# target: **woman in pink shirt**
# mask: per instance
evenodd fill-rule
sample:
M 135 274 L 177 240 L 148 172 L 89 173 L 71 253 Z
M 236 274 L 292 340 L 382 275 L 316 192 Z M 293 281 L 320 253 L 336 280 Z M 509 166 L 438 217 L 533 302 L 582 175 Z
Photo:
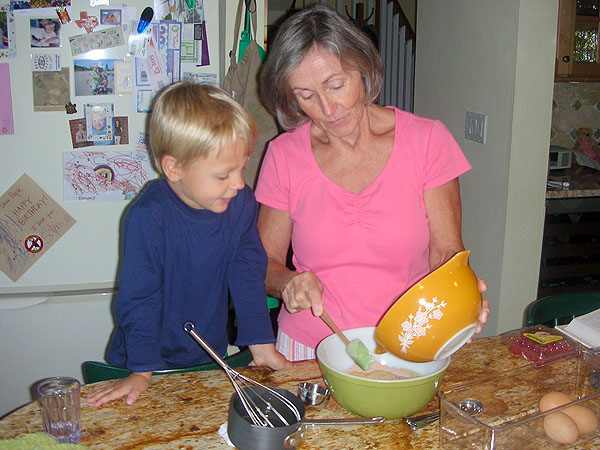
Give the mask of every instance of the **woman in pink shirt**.
M 285 306 L 279 314 L 278 350 L 290 360 L 312 359 L 317 343 L 332 332 L 319 317 L 324 308 L 341 329 L 375 325 L 397 298 L 413 284 L 463 249 L 461 230 L 461 206 L 458 177 L 471 167 L 453 137 L 442 123 L 396 109 L 375 104 L 384 77 L 380 56 L 369 38 L 335 12 L 325 7 L 315 7 L 293 15 L 282 25 L 270 50 L 261 77 L 263 102 L 287 132 L 272 141 L 264 158 L 255 195 L 261 204 L 258 220 L 259 231 L 269 259 L 266 286 L 268 294 L 282 299 Z M 485 299 L 477 332 L 483 327 L 489 313 L 489 302 Z M 293 271 L 285 265 L 290 242 L 293 250 Z M 481 279 L 480 289 L 483 293 L 488 286 Z

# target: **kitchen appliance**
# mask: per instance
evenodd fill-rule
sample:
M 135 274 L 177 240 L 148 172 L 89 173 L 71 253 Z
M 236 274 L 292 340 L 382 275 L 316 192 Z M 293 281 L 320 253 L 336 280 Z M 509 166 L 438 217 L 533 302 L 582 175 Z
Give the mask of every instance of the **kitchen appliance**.
M 571 167 L 572 155 L 572 150 L 559 146 L 551 145 L 549 155 L 549 169 L 563 169 Z
M 115 155 L 134 154 L 130 161 L 136 160 L 138 141 L 143 145 L 147 113 L 137 112 L 136 93 L 75 95 L 86 85 L 75 85 L 74 60 L 102 60 L 132 61 L 128 51 L 128 31 L 136 28 L 143 10 L 149 6 L 156 8 L 167 1 L 137 0 L 107 2 L 71 0 L 67 9 L 71 22 L 60 25 L 61 47 L 31 47 L 30 21 L 52 18 L 58 21 L 57 8 L 34 8 L 13 13 L 15 57 L 0 58 L 0 65 L 9 72 L 14 134 L 2 134 L 3 126 L 0 119 L 0 197 L 23 175 L 27 174 L 46 194 L 57 202 L 76 222 L 48 249 L 52 236 L 44 240 L 44 248 L 33 256 L 35 262 L 15 281 L 0 271 L 0 348 L 3 362 L 0 366 L 0 416 L 32 399 L 30 386 L 40 379 L 55 375 L 66 375 L 81 379 L 81 363 L 86 360 L 103 360 L 114 324 L 110 305 L 117 285 L 120 256 L 120 229 L 125 211 L 132 203 L 123 195 L 120 199 L 101 201 L 84 200 L 72 201 L 63 199 L 63 152 L 85 152 L 95 155 L 105 152 Z M 229 59 L 226 54 L 231 47 L 222 36 L 232 36 L 238 0 L 204 0 L 203 6 L 210 65 L 189 67 L 182 63 L 182 72 L 212 75 L 218 84 L 222 82 Z M 69 119 L 84 119 L 85 104 L 106 103 L 114 105 L 114 117 L 128 117 L 128 144 L 121 135 L 119 145 L 97 145 L 74 148 Z M 32 64 L 57 61 L 69 72 L 70 109 L 63 105 L 61 111 L 34 111 Z M 73 56 L 69 39 L 88 35 L 78 24 L 87 24 L 95 19 L 109 23 L 102 11 L 122 11 L 120 25 L 99 24 L 94 32 L 122 26 L 125 44 Z M 12 209 L 0 208 L 0 257 L 10 263 L 14 261 L 8 252 L 12 238 L 5 225 L 19 222 Z M 63 342 L 74 342 L 71 353 L 57 363 L 45 356 Z M 257 2 L 259 23 L 257 37 L 262 39 L 264 2 Z M 108 181 L 113 173 L 100 165 L 95 171 Z M 45 337 L 41 340 L 30 332 L 32 325 Z M 0 112 L 6 112 L 5 97 L 0 97 Z M 20 257 L 24 252 L 22 243 L 14 246 Z M 55 95 L 41 89 L 42 97 Z M 136 72 L 132 65 L 130 76 L 135 80 Z M 0 0 L 0 8 L 11 2 Z M 154 20 L 160 17 L 155 9 Z M 132 28 L 129 17 L 136 23 Z

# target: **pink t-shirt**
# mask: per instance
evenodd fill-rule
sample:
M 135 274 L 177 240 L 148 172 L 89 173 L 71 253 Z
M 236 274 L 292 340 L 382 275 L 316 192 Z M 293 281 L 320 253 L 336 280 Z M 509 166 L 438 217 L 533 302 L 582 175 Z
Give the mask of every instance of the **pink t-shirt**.
M 440 186 L 464 173 L 471 167 L 452 135 L 441 122 L 423 118 L 396 108 L 396 125 L 393 149 L 387 164 L 375 180 L 357 195 L 336 184 L 323 174 L 314 158 L 310 143 L 310 123 L 305 124 L 296 130 L 281 135 L 271 142 L 264 158 L 256 191 L 257 200 L 263 204 L 289 213 L 292 224 L 293 264 L 298 272 L 312 271 L 324 284 L 323 301 L 328 314 L 341 329 L 375 326 L 387 310 L 402 293 L 429 272 L 429 232 L 423 191 Z M 278 321 L 280 329 L 293 339 L 313 348 L 325 337 L 332 333 L 328 326 L 308 310 L 292 314 L 282 307 Z

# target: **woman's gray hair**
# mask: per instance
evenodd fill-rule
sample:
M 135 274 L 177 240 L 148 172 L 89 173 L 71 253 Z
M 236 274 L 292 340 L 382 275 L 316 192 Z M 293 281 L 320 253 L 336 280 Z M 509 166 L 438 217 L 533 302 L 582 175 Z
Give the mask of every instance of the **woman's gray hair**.
M 360 72 L 365 88 L 365 103 L 369 104 L 375 101 L 379 94 L 382 85 L 384 71 L 380 56 L 371 39 L 352 23 L 328 7 L 316 6 L 296 13 L 283 22 L 272 45 L 268 48 L 268 56 L 261 70 L 260 80 L 262 101 L 266 108 L 277 117 L 279 124 L 286 130 L 293 130 L 309 120 L 305 113 L 301 110 L 289 85 L 289 79 L 308 52 L 316 45 L 340 59 L 342 66 L 345 70 L 356 70 Z

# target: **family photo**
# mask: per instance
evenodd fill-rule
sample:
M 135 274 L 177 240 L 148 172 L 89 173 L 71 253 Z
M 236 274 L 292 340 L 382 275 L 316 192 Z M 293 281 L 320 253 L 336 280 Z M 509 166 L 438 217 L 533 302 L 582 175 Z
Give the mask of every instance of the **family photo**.
M 75 96 L 94 95 L 112 95 L 115 91 L 115 69 L 114 60 L 74 60 Z
M 61 47 L 60 32 L 60 23 L 58 20 L 48 19 L 30 19 L 30 24 L 31 46 L 34 47 Z

